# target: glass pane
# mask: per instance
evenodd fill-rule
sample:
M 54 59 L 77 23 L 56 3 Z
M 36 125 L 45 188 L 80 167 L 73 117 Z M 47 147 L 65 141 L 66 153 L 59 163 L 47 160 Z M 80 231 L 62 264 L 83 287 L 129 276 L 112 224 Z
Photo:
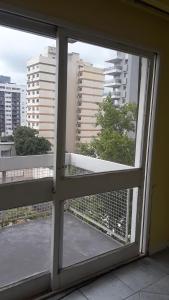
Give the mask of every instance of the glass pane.
M 118 248 L 135 241 L 135 228 L 137 196 L 138 188 L 128 189 L 109 192 L 76 198 L 65 201 L 64 206 L 64 223 L 63 246 L 63 267 L 64 267 L 89 259 L 93 257 Z
M 147 80 L 148 60 L 142 57 L 89 44 L 82 42 L 68 39 L 67 92 L 67 102 L 65 164 L 66 171 L 65 175 L 74 175 L 67 172 L 68 168 L 73 166 L 84 170 L 83 173 L 109 171 L 126 169 L 140 166 L 141 148 L 143 132 L 143 117 L 145 106 L 146 88 Z
M 1 71 L 0 80 L 0 183 L 22 180 L 26 180 L 52 176 L 54 139 L 55 101 L 56 49 L 56 44 L 55 40 L 50 38 L 0 26 L 0 37 L 3 42 L 0 47 L 0 67 Z M 11 44 L 12 46 L 12 54 L 11 51 Z
M 48 202 L 29 206 L 0 211 L 0 247 L 1 251 L 0 260 L 0 287 L 22 280 L 28 277 L 47 270 L 49 271 L 50 265 L 51 243 L 51 217 L 52 203 Z

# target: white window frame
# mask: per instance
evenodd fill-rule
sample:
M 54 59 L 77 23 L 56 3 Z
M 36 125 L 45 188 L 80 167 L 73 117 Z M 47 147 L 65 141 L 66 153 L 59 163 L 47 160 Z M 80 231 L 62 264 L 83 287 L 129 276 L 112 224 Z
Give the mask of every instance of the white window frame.
M 137 241 L 137 233 L 135 243 L 99 256 L 82 263 L 63 269 L 62 268 L 62 258 L 63 216 L 63 201 L 75 197 L 110 191 L 114 189 L 122 189 L 140 187 L 138 199 L 142 199 L 144 194 L 144 206 L 148 205 L 148 193 L 145 197 L 145 188 L 150 188 L 150 184 L 145 177 L 145 172 L 151 172 L 151 151 L 154 120 L 155 110 L 155 98 L 152 92 L 152 88 L 155 85 L 154 70 L 157 65 L 155 54 L 129 46 L 114 42 L 111 38 L 103 38 L 101 34 L 70 30 L 63 28 L 57 29 L 56 25 L 26 18 L 21 16 L 11 15 L 5 12 L 1 12 L 0 17 L 0 24 L 27 31 L 44 35 L 48 37 L 55 37 L 57 31 L 57 58 L 58 68 L 56 91 L 58 91 L 57 100 L 57 119 L 56 138 L 59 142 L 56 149 L 56 166 L 54 179 L 50 178 L 46 178 L 14 183 L 0 184 L 0 203 L 0 210 L 46 202 L 53 201 L 53 237 L 52 250 L 51 273 L 46 272 L 14 284 L 0 291 L 0 295 L 4 299 L 22 299 L 25 294 L 45 291 L 50 287 L 54 290 L 60 290 L 89 278 L 103 272 L 124 261 L 124 252 L 126 261 L 131 259 L 137 255 L 140 248 L 140 239 Z M 145 125 L 145 133 L 143 147 L 143 166 L 129 170 L 115 171 L 67 178 L 63 176 L 64 170 L 65 152 L 64 154 L 65 142 L 66 118 L 66 96 L 67 74 L 67 38 L 69 37 L 116 50 L 125 51 L 128 53 L 145 56 L 151 61 L 149 75 L 150 79 L 148 88 L 147 97 L 148 98 L 146 110 L 150 114 L 146 114 Z M 141 224 L 141 220 L 137 226 L 138 233 L 140 232 Z M 140 206 L 138 210 L 142 212 L 142 201 L 140 201 Z M 145 237 L 147 234 L 147 228 L 145 231 Z M 146 143 L 149 142 L 148 149 Z M 23 290 L 18 289 L 18 285 Z M 143 250 L 146 251 L 147 245 Z
M 56 205 L 59 209 L 56 213 L 56 220 L 60 219 L 60 233 L 57 221 L 56 222 L 57 231 L 56 236 L 60 242 L 58 247 L 53 253 L 53 266 L 56 271 L 57 268 L 59 273 L 55 274 L 54 269 L 52 279 L 54 289 L 65 288 L 69 285 L 74 284 L 95 275 L 108 268 L 112 268 L 115 263 L 118 264 L 130 259 L 140 254 L 141 215 L 143 202 L 143 197 L 145 185 L 145 178 L 147 150 L 147 146 L 150 122 L 149 117 L 149 113 L 152 108 L 153 100 L 152 93 L 153 77 L 156 58 L 152 53 L 131 47 L 118 45 L 111 40 L 109 40 L 89 34 L 83 34 L 79 31 L 60 29 L 58 31 L 58 61 L 61 65 L 58 65 L 58 102 L 57 113 L 58 117 L 57 122 L 57 135 L 58 142 L 56 152 L 56 184 L 55 188 L 57 201 L 61 203 Z M 66 90 L 67 80 L 67 39 L 70 38 L 108 48 L 146 57 L 149 61 L 149 74 L 146 98 L 146 104 L 144 120 L 144 136 L 142 142 L 142 162 L 140 167 L 119 171 L 114 171 L 69 177 L 64 177 L 65 150 L 66 120 L 66 106 L 67 94 Z M 63 201 L 68 199 L 93 194 L 101 193 L 114 190 L 130 188 L 139 187 L 137 210 L 135 242 L 120 249 L 114 250 L 79 264 L 62 269 L 62 252 L 63 247 L 62 243 L 63 227 Z

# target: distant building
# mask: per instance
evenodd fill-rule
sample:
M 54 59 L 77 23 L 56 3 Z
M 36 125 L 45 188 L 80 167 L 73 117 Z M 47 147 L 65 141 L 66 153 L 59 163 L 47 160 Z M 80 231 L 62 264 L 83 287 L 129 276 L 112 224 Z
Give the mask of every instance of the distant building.
M 105 87 L 106 91 L 111 93 L 112 100 L 115 105 L 121 105 L 125 103 L 137 103 L 138 99 L 138 87 L 139 79 L 138 81 L 139 73 L 139 57 L 134 55 L 132 55 L 117 51 L 117 55 L 113 58 L 108 60 L 107 62 L 110 66 L 109 67 L 105 69 L 105 77 L 106 75 Z
M 10 82 L 10 78 L 8 78 L 8 82 L 5 83 L 0 81 L 0 135 L 11 135 L 16 128 L 21 125 L 26 125 L 26 92 L 25 87 L 24 85 L 20 85 L 13 83 Z M 3 82 L 5 77 L 7 76 L 1 76 Z
M 0 75 L 0 83 L 10 83 L 11 82 L 11 78 L 8 76 Z
M 75 150 L 76 146 L 76 143 L 83 142 L 89 142 L 91 138 L 96 136 L 100 129 L 96 127 L 96 114 L 99 108 L 98 104 L 102 101 L 104 86 L 104 78 L 103 69 L 96 68 L 91 64 L 80 59 L 80 55 L 76 53 L 70 53 L 68 56 L 68 74 L 67 97 L 67 122 L 66 127 L 67 131 L 66 138 L 66 150 L 70 152 Z M 55 111 L 55 93 L 56 59 L 56 47 L 47 47 L 44 53 L 28 61 L 27 66 L 27 122 L 28 126 L 38 130 L 40 136 L 47 138 L 53 145 L 54 137 Z

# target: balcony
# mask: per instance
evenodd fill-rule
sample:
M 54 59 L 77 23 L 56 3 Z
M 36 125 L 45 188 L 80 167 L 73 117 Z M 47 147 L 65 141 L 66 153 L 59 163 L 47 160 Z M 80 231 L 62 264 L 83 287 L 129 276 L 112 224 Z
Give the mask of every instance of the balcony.
M 106 80 L 105 83 L 104 87 L 116 88 L 120 87 L 121 83 L 121 79 L 109 79 L 111 80 Z
M 113 58 L 106 61 L 106 62 L 111 63 L 117 64 L 122 62 L 123 58 L 118 56 L 117 56 Z
M 131 190 L 121 190 L 66 200 L 64 204 L 63 257 L 63 268 L 120 247 L 125 244 L 129 243 L 131 239 L 131 233 L 129 229 L 130 218 L 128 212 L 128 208 L 130 204 L 132 192 Z M 50 269 L 52 204 L 49 202 L 0 211 L 0 246 L 1 250 L 0 263 L 0 288 L 9 284 L 30 276 Z M 48 177 L 52 180 L 53 174 L 53 154 L 30 156 L 21 157 L 17 156 L 0 158 L 0 184 L 36 179 Z M 72 153 L 67 153 L 65 159 L 65 174 L 71 176 L 93 173 L 102 171 L 123 170 L 131 167 L 116 163 Z M 12 199 L 14 202 L 18 199 Z
M 113 91 L 111 95 L 111 98 L 114 99 L 119 99 L 121 96 L 121 92 L 117 91 L 119 92 Z
M 107 68 L 104 69 L 104 74 L 107 75 L 117 75 L 121 74 L 122 70 L 122 66 L 120 65 L 117 65 Z

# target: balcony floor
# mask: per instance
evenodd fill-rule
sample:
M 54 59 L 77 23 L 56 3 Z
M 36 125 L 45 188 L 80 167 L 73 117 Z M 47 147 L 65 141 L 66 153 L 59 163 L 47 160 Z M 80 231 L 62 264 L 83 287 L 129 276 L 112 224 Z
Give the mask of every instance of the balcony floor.
M 0 247 L 1 251 L 0 260 L 0 287 L 4 286 L 35 274 L 50 269 L 50 256 L 51 250 L 50 245 L 51 237 L 50 233 L 51 223 L 51 219 L 43 220 L 38 220 L 30 221 L 27 223 L 15 225 L 0 230 Z M 66 266 L 82 261 L 121 246 L 121 244 L 89 225 L 69 213 L 65 213 L 64 218 L 64 230 L 63 253 L 63 265 Z

